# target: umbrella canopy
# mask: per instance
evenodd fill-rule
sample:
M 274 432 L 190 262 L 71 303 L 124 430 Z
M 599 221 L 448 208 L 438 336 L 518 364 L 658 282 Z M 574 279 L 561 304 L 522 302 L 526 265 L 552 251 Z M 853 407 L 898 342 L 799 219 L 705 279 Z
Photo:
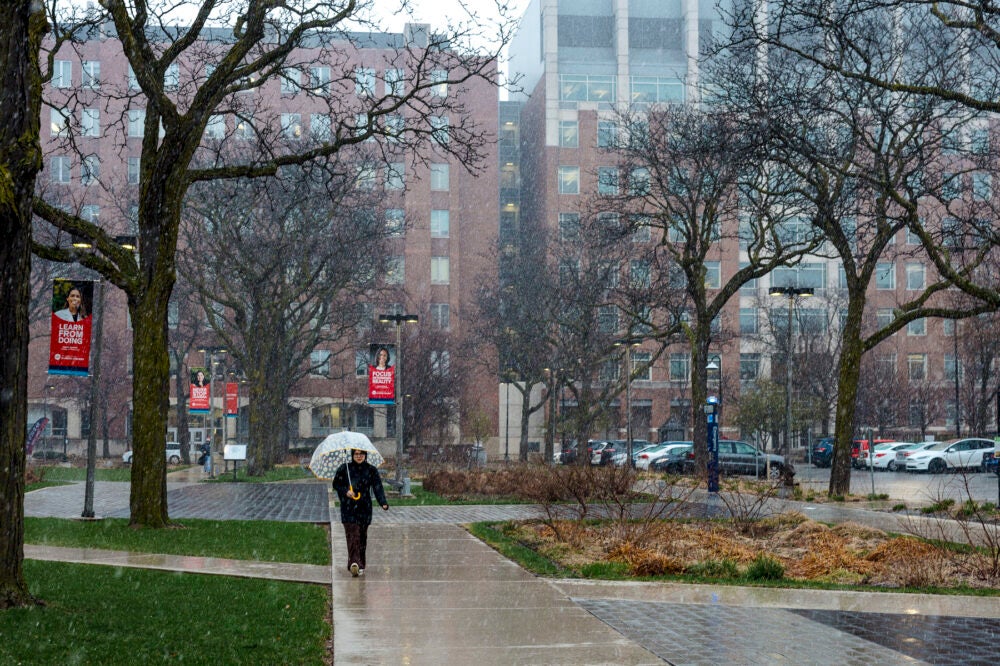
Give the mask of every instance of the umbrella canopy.
M 351 450 L 359 449 L 367 452 L 367 462 L 377 467 L 384 463 L 384 458 L 366 436 L 357 432 L 346 431 L 331 434 L 318 445 L 313 454 L 308 467 L 317 478 L 327 480 L 333 479 L 340 465 L 351 460 Z

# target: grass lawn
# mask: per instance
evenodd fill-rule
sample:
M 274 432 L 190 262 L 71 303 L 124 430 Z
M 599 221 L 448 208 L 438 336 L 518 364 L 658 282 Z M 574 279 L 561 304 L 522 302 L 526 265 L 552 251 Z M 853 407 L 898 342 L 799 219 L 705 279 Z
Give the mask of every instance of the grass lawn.
M 45 482 L 60 481 L 64 482 L 73 481 L 86 481 L 86 467 L 45 466 L 35 468 L 42 476 Z M 119 467 L 115 468 L 95 468 L 95 481 L 110 481 L 129 482 L 131 478 L 131 469 L 127 467 Z M 175 471 L 172 466 L 169 471 Z
M 25 517 L 25 544 L 77 547 L 251 560 L 314 564 L 321 565 L 330 563 L 329 539 L 325 525 L 268 521 L 218 521 L 186 519 L 176 521 L 177 529 L 130 529 L 127 519 L 105 519 L 98 521 L 82 521 L 51 518 Z
M 276 466 L 261 476 L 247 476 L 246 468 L 242 462 L 237 468 L 235 482 L 242 482 L 261 483 L 287 481 L 303 479 L 315 479 L 311 472 L 299 466 Z M 216 479 L 210 480 L 206 479 L 206 482 L 234 482 L 234 477 L 232 469 L 225 471 L 224 467 L 215 469 Z
M 23 566 L 31 593 L 46 604 L 26 609 L 11 609 L 0 612 L 0 664 L 123 664 L 152 663 L 225 664 L 323 664 L 331 629 L 327 622 L 329 589 L 322 586 L 230 577 L 172 573 L 112 567 L 26 560 Z

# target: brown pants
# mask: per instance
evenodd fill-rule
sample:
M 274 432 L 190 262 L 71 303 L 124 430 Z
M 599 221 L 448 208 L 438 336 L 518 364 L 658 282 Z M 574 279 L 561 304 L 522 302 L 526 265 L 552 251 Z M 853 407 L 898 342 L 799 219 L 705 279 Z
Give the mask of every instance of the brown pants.
M 366 565 L 366 553 L 368 525 L 355 523 L 342 523 L 345 533 L 348 552 L 347 566 L 349 570 L 351 563 L 357 563 L 360 569 L 364 569 Z

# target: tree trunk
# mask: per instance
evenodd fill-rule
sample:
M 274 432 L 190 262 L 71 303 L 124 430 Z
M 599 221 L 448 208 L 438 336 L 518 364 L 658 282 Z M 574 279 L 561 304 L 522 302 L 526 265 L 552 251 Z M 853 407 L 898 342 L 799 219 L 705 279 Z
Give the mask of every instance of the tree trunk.
M 707 377 L 705 369 L 707 362 L 709 340 L 697 340 L 691 346 L 691 367 L 690 371 L 693 429 L 693 449 L 695 456 L 695 469 L 697 474 L 703 475 L 707 473 L 708 455 L 707 440 L 708 436 L 707 419 L 703 408 L 707 399 Z M 708 330 L 708 326 L 699 326 L 699 330 Z
M 23 573 L 25 453 L 25 439 L 27 428 L 27 387 L 29 280 L 31 264 L 31 211 L 36 176 L 42 166 L 39 136 L 41 88 L 38 60 L 41 40 L 47 29 L 44 10 L 31 11 L 32 1 L 12 0 L 0 4 L 0 23 L 5 27 L 0 33 L 0 239 L 0 278 L 6 309 L 5 316 L 0 317 L 0 426 L 0 608 L 22 607 L 33 604 Z
M 849 493 L 851 472 L 851 447 L 854 435 L 854 425 L 860 373 L 860 363 L 863 351 L 861 337 L 861 317 L 864 304 L 864 299 L 857 305 L 853 299 L 849 304 L 847 317 L 842 334 L 840 359 L 839 363 L 834 450 L 831 465 L 831 472 L 828 495 L 845 495 Z
M 153 287 L 146 291 L 141 300 L 129 304 L 133 323 L 133 351 L 134 363 L 133 386 L 134 405 L 133 414 L 133 459 L 130 498 L 130 524 L 151 527 L 163 527 L 169 524 L 166 496 L 166 464 L 164 452 L 169 408 L 169 357 L 167 343 L 167 308 L 171 286 L 155 288 L 163 282 L 154 282 Z
M 247 469 L 249 475 L 258 475 L 273 467 L 280 449 L 281 434 L 285 421 L 285 392 L 268 386 L 264 382 L 251 380 L 248 409 L 249 431 L 249 439 Z M 255 372 L 256 377 L 264 377 L 263 373 Z

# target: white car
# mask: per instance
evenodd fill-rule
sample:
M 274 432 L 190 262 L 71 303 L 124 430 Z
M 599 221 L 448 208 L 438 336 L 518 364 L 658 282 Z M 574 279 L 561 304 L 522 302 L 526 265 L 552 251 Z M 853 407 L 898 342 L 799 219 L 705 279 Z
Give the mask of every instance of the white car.
M 932 473 L 939 473 L 952 469 L 972 469 L 979 471 L 982 467 L 983 453 L 994 450 L 994 441 L 980 438 L 964 438 L 944 442 L 940 442 L 921 451 L 913 453 L 906 460 L 906 471 L 911 472 L 926 471 Z
M 670 450 L 691 444 L 691 442 L 679 441 L 667 441 L 659 444 L 651 448 L 644 451 L 637 456 L 635 465 L 637 469 L 648 470 L 654 461 L 666 455 Z
M 906 442 L 888 442 L 875 445 L 871 458 L 865 457 L 865 467 L 871 467 L 877 470 L 882 470 L 895 471 L 897 466 L 897 453 L 918 447 L 918 443 Z
M 178 464 L 181 460 L 181 451 L 180 444 L 176 442 L 167 442 L 166 444 L 165 453 L 167 462 L 171 464 Z M 131 464 L 132 462 L 133 450 L 129 450 L 123 453 L 122 459 L 124 464 Z

